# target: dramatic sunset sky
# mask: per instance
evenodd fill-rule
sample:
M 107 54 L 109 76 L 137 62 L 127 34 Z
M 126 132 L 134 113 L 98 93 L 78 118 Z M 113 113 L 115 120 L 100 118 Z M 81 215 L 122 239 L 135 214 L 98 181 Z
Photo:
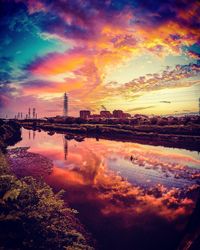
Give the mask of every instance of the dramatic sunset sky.
M 4 117 L 6 113 L 12 118 L 16 112 L 27 113 L 28 107 L 36 107 L 39 116 L 52 116 L 62 114 L 63 94 L 66 90 L 69 96 L 69 114 L 77 116 L 80 109 L 89 109 L 93 112 L 99 112 L 104 105 L 108 110 L 119 109 L 132 113 L 150 114 L 174 114 L 198 112 L 198 101 L 200 94 L 200 2 L 193 0 L 93 0 L 0 0 L 0 10 L 1 14 L 0 29 L 0 115 Z

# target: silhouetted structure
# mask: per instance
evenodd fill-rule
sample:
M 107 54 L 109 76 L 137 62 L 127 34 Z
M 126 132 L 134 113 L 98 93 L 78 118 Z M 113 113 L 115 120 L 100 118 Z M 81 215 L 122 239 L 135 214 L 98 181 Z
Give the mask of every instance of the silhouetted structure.
M 125 119 L 130 118 L 131 118 L 131 114 L 127 113 L 124 113 L 123 116 Z
M 84 119 L 100 121 L 102 118 L 102 120 L 109 119 L 114 119 L 112 118 L 119 119 L 127 119 L 131 118 L 131 115 L 129 113 L 125 113 L 121 110 L 114 110 L 113 113 L 113 115 L 110 111 L 106 110 L 105 109 L 104 105 L 104 110 L 102 110 L 101 109 L 100 114 L 90 114 L 92 113 L 88 110 L 80 110 L 80 118 Z
M 112 118 L 112 115 L 110 111 L 104 110 L 102 111 L 100 111 L 101 118 L 102 117 L 107 118 Z
M 68 116 L 68 97 L 65 91 L 64 95 L 64 99 L 63 112 L 63 116 L 66 117 Z
M 80 110 L 80 118 L 85 119 L 89 118 L 91 116 L 91 112 L 88 110 Z
M 33 120 L 35 118 L 36 110 L 37 109 L 33 108 Z
M 93 119 L 91 120 L 99 121 L 103 118 L 105 117 L 103 117 L 99 114 L 91 114 L 89 118 Z
M 103 111 L 107 111 L 106 107 L 103 105 L 101 105 L 101 106 L 103 110 Z
M 116 118 L 123 118 L 123 111 L 121 110 L 114 110 L 113 113 L 113 117 Z

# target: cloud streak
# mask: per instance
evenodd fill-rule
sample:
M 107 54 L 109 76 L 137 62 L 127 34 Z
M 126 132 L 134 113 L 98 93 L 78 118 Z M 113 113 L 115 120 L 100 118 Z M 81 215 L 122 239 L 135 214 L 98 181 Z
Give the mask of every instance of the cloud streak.
M 169 104 L 172 102 L 168 101 L 160 101 L 160 103 L 164 103 Z
M 148 109 L 156 107 L 152 105 L 150 106 L 143 107 L 139 107 L 133 108 L 128 110 L 128 112 L 131 112 L 139 110 L 143 110 Z

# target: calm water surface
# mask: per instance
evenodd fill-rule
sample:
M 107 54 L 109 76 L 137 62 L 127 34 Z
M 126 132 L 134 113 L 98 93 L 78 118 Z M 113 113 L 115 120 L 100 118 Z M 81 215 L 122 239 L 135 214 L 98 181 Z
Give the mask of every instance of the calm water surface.
M 74 140 L 67 141 L 62 134 L 55 134 L 51 136 L 44 132 L 31 131 L 23 129 L 22 134 L 23 140 L 15 146 L 30 146 L 29 152 L 39 153 L 53 160 L 54 165 L 52 173 L 45 177 L 46 182 L 56 191 L 63 189 L 66 191 L 64 197 L 71 207 L 79 211 L 78 215 L 81 221 L 97 240 L 98 248 L 108 250 L 123 249 L 137 249 L 141 250 L 151 249 L 155 250 L 166 249 L 170 250 L 176 248 L 195 205 L 195 190 L 198 185 L 200 169 L 200 161 L 198 152 L 185 150 L 154 146 L 144 145 L 136 143 L 118 142 L 106 140 L 86 139 L 82 142 L 78 142 Z

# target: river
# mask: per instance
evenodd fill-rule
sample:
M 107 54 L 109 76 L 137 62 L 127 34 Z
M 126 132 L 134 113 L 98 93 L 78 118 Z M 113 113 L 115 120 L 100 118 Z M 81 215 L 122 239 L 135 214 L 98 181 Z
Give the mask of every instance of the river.
M 23 147 L 30 147 L 29 152 L 38 153 L 47 157 L 53 161 L 53 167 L 52 172 L 44 177 L 46 182 L 52 187 L 54 191 L 65 190 L 64 198 L 70 206 L 79 212 L 77 216 L 97 241 L 97 249 L 106 250 L 126 250 L 142 250 L 151 249 L 158 250 L 163 249 L 170 250 L 177 248 L 195 205 L 196 191 L 199 184 L 200 170 L 200 161 L 198 152 L 181 149 L 145 145 L 134 143 L 105 140 L 99 140 L 88 138 L 81 142 L 73 140 L 66 140 L 63 134 L 55 134 L 51 136 L 41 130 L 41 132 L 22 129 L 22 140 L 14 146 Z

